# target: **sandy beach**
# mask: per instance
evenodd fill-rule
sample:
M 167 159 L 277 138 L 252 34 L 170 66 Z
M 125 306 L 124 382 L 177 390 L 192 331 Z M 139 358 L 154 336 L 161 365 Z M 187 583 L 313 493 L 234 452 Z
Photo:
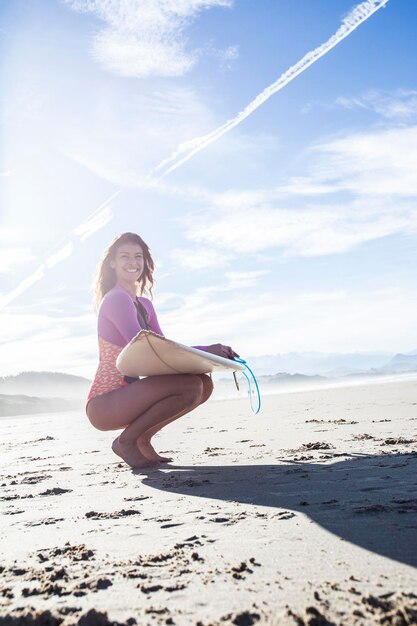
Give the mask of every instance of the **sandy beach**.
M 154 442 L 158 451 L 172 453 L 174 463 L 136 473 L 120 462 L 109 449 L 114 434 L 94 431 L 81 410 L 1 419 L 1 549 L 0 624 L 100 624 L 206 626 L 266 624 L 270 625 L 391 624 L 395 626 L 417 624 L 417 380 L 265 396 L 261 415 L 251 415 L 247 399 L 212 401 L 166 429 Z

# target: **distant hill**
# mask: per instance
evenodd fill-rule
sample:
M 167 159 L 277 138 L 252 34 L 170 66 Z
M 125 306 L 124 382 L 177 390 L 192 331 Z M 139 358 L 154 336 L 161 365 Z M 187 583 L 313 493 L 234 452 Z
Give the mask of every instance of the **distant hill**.
M 21 394 L 30 396 L 50 398 L 81 399 L 86 397 L 91 381 L 83 377 L 75 376 L 67 374 L 54 372 L 22 372 L 17 375 L 2 377 L 0 379 L 0 394 Z
M 324 354 L 316 352 L 292 353 L 281 355 L 268 355 L 246 358 L 247 362 L 254 372 L 263 391 L 269 393 L 294 389 L 312 388 L 350 382 L 386 375 L 417 372 L 417 349 L 406 354 L 374 353 Z M 56 372 L 23 372 L 17 375 L 0 377 L 0 416 L 71 410 L 83 407 L 91 382 L 87 378 Z M 214 399 L 236 397 L 236 390 L 232 380 L 222 377 L 223 372 L 214 375 L 215 384 Z M 242 378 L 241 390 L 237 395 L 244 395 L 246 391 L 246 381 Z
M 301 385 L 319 383 L 325 382 L 330 379 L 327 377 L 317 375 L 309 376 L 301 374 L 289 374 L 284 372 L 271 375 L 262 376 L 259 378 L 263 384 L 271 385 L 272 384 L 282 383 L 294 385 L 300 384 Z
M 417 371 L 417 349 L 403 354 L 398 354 L 386 352 L 346 353 L 293 352 L 293 353 L 245 357 L 246 360 L 258 375 L 274 375 L 278 372 L 284 372 L 290 374 L 297 374 L 309 376 L 319 375 L 333 378 L 358 374 L 359 375 L 395 373 L 410 371 Z
M 41 413 L 60 412 L 70 410 L 81 409 L 84 403 L 80 400 L 59 398 L 45 398 L 22 395 L 0 394 L 0 417 L 24 415 Z
M 398 353 L 387 363 L 382 367 L 376 369 L 377 373 L 388 374 L 402 373 L 409 372 L 417 371 L 417 353 L 412 353 L 404 354 Z
M 355 353 L 332 353 L 328 354 L 316 352 L 294 352 L 292 353 L 246 357 L 244 358 L 259 375 L 273 375 L 279 372 L 285 372 L 291 374 L 335 376 L 348 374 L 361 373 L 384 366 L 394 357 L 394 353 L 385 352 Z

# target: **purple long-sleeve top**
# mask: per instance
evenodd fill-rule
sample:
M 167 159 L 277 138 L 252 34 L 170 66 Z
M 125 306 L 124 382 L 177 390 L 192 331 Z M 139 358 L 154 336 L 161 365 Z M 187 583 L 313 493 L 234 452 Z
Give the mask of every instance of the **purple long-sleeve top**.
M 135 297 L 128 291 L 117 283 L 110 291 L 106 293 L 100 305 L 98 313 L 98 335 L 107 342 L 120 347 L 125 347 L 138 332 L 142 329 L 137 318 L 137 311 L 134 303 Z M 147 320 L 149 329 L 158 334 L 164 336 L 159 324 L 155 310 L 151 301 L 143 296 L 138 298 L 145 309 L 147 316 Z M 207 346 L 193 346 L 204 351 Z

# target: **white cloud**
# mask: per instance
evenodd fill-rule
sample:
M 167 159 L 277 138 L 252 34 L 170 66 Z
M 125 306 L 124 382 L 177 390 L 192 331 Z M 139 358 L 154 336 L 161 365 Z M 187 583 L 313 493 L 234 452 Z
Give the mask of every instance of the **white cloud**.
M 105 97 L 97 100 L 92 116 L 60 129 L 60 142 L 61 150 L 66 156 L 90 170 L 103 179 L 122 187 L 150 187 L 154 183 L 147 177 L 150 170 L 183 139 L 206 132 L 214 123 L 213 114 L 208 104 L 203 101 L 193 89 L 183 86 L 164 85 L 157 81 L 150 85 L 145 93 L 126 91 L 122 95 L 113 91 L 106 92 Z
M 417 195 L 417 125 L 403 128 L 391 128 L 386 130 L 358 133 L 317 145 L 312 149 L 312 153 L 316 156 L 317 164 L 314 168 L 312 174 L 307 180 L 311 183 L 330 184 L 333 189 L 348 191 L 362 195 L 386 196 L 388 194 L 398 197 Z
M 217 249 L 201 246 L 200 248 L 191 250 L 182 248 L 174 250 L 172 254 L 174 261 L 187 270 L 198 270 L 223 267 L 233 258 L 233 255 L 221 252 Z
M 317 145 L 306 152 L 308 161 L 306 174 L 292 178 L 285 184 L 271 189 L 235 190 L 212 195 L 204 210 L 184 215 L 181 220 L 185 235 L 190 241 L 208 246 L 215 260 L 214 248 L 222 255 L 226 249 L 228 254 L 252 253 L 277 248 L 283 256 L 313 256 L 344 252 L 364 242 L 395 234 L 417 233 L 417 167 L 417 126 L 353 134 Z M 338 196 L 343 191 L 343 200 Z
M 90 314 L 73 317 L 62 315 L 55 317 L 49 315 L 24 312 L 20 313 L 15 310 L 0 312 L 0 341 L 2 345 L 2 360 L 0 368 L 0 375 L 8 375 L 30 370 L 37 371 L 59 371 L 92 377 L 97 366 L 98 354 L 94 315 Z
M 359 290 L 341 289 L 325 291 L 290 290 L 281 288 L 277 277 L 276 289 L 272 286 L 266 291 L 258 289 L 256 295 L 247 292 L 250 281 L 258 278 L 242 271 L 236 275 L 231 274 L 217 284 L 198 289 L 179 298 L 177 294 L 165 294 L 155 300 L 162 328 L 168 337 L 189 345 L 197 345 L 221 342 L 232 346 L 245 358 L 256 355 L 315 350 L 322 352 L 366 350 L 408 351 L 415 348 L 415 321 L 417 313 L 417 292 L 400 288 Z M 16 309 L 0 313 L 0 341 L 2 345 L 2 358 L 0 376 L 30 370 L 59 371 L 93 377 L 97 365 L 98 351 L 94 314 L 90 313 L 74 317 L 66 315 L 52 316 Z M 236 287 L 231 298 L 228 288 L 234 281 Z
M 181 295 L 167 292 L 157 297 L 155 303 L 162 328 L 168 337 L 189 345 L 207 344 L 221 342 L 234 347 L 244 358 L 254 355 L 314 350 L 322 352 L 383 349 L 395 352 L 411 350 L 416 347 L 413 343 L 417 310 L 417 292 L 399 287 L 380 289 L 293 290 L 281 287 L 279 276 L 266 290 L 260 287 L 260 281 L 266 270 L 255 270 L 244 272 L 228 272 L 219 277 L 218 282 Z M 16 307 L 0 314 L 0 341 L 2 345 L 2 366 L 0 376 L 27 370 L 46 370 L 61 371 L 93 377 L 98 357 L 95 318 L 91 312 L 72 317 L 61 313 L 54 316 L 33 312 L 24 307 Z
M 201 343 L 201 332 L 210 341 L 217 342 L 220 328 L 226 336 L 233 330 L 237 330 L 240 320 L 245 324 L 251 322 L 256 313 L 256 307 L 252 298 L 248 298 L 247 289 L 256 286 L 260 278 L 270 270 L 245 271 L 231 271 L 219 275 L 216 284 L 200 287 L 189 293 L 184 293 L 180 296 L 174 293 L 157 296 L 156 305 L 164 332 L 169 337 L 185 343 Z M 184 328 L 188 334 L 188 340 L 184 335 Z M 233 298 L 229 297 L 233 290 Z M 245 298 L 249 301 L 244 304 Z M 248 304 L 252 301 L 253 307 Z
M 188 215 L 184 222 L 185 236 L 192 241 L 218 248 L 221 252 L 226 249 L 236 255 L 254 253 L 273 248 L 279 248 L 283 256 L 315 256 L 344 252 L 361 243 L 392 234 L 417 229 L 417 208 L 412 204 L 407 208 L 392 210 L 392 206 L 384 204 L 370 208 L 369 203 L 357 202 L 339 206 L 335 204 L 325 209 L 317 207 L 285 209 L 268 206 L 245 206 L 240 209 L 211 211 L 211 217 L 207 218 L 204 214 L 197 216 Z
M 93 57 L 106 69 L 124 76 L 144 77 L 155 76 L 181 76 L 192 68 L 196 59 L 196 52 L 187 52 L 183 34 L 186 27 L 204 10 L 216 7 L 230 7 L 233 0 L 64 0 L 70 7 L 79 12 L 90 13 L 105 22 L 106 26 L 94 36 L 92 46 Z
M 180 266 L 189 269 L 204 269 L 225 267 L 242 254 L 253 254 L 268 250 L 278 250 L 282 256 L 316 256 L 345 252 L 365 242 L 395 234 L 417 232 L 417 211 L 414 199 L 417 195 L 417 169 L 413 166 L 417 159 L 417 125 L 404 128 L 381 129 L 348 135 L 316 145 L 306 151 L 304 172 L 273 188 L 248 190 L 232 189 L 221 194 L 193 187 L 176 186 L 159 183 L 155 190 L 160 193 L 191 200 L 200 207 L 179 219 L 187 240 L 200 245 L 175 250 L 173 257 Z M 167 101 L 166 108 L 177 107 L 178 101 L 174 95 L 172 105 Z M 341 192 L 345 194 L 342 201 L 338 195 Z
M 236 45 L 232 45 L 234 46 L 230 46 L 226 49 L 224 51 L 220 51 L 220 54 L 222 58 L 226 61 L 236 60 L 239 56 L 239 47 Z
M 359 96 L 353 97 L 348 97 L 342 96 L 336 99 L 335 104 L 351 110 L 357 109 L 373 111 L 384 118 L 395 121 L 402 121 L 406 122 L 415 121 L 417 117 L 417 90 L 402 90 L 404 89 L 391 92 L 385 91 L 371 90 Z
M 239 45 L 232 45 L 224 49 L 219 49 L 214 46 L 209 45 L 204 48 L 208 55 L 210 55 L 219 60 L 219 65 L 221 70 L 231 70 L 233 66 L 233 62 L 237 60 L 240 56 L 239 51 Z
M 255 270 L 253 271 L 240 272 L 234 271 L 226 272 L 225 276 L 228 280 L 228 284 L 226 286 L 226 291 L 233 289 L 244 289 L 255 286 L 258 282 L 258 279 L 265 275 L 269 273 L 269 270 Z
M 197 345 L 221 342 L 231 346 L 245 358 L 254 355 L 316 350 L 321 352 L 383 350 L 396 352 L 414 349 L 415 321 L 417 313 L 417 292 L 396 288 L 384 290 L 372 290 L 292 291 L 280 288 L 278 278 L 276 288 L 271 287 L 268 291 L 257 290 L 256 297 L 249 296 L 247 290 L 235 291 L 232 299 L 226 290 L 222 293 L 216 284 L 212 289 L 198 290 L 184 298 L 182 305 L 176 304 L 171 310 L 160 313 L 161 324 L 167 336 L 186 344 Z
M 12 247 L 8 248 L 4 247 L 0 250 L 0 274 L 14 274 L 17 267 L 27 264 L 36 258 L 28 248 L 16 247 Z

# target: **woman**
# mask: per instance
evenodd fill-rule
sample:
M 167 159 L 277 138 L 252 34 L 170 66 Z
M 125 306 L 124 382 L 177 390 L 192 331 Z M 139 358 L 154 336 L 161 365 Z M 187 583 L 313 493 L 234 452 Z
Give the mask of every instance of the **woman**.
M 163 336 L 154 308 L 150 300 L 141 295 L 145 292 L 151 292 L 154 283 L 153 276 L 154 265 L 148 246 L 137 234 L 123 233 L 115 238 L 105 252 L 99 266 L 95 284 L 96 306 L 98 310 L 98 335 L 100 359 L 97 371 L 88 396 L 86 413 L 93 426 L 100 430 L 124 429 L 112 444 L 113 451 L 132 467 L 144 467 L 160 462 L 170 462 L 171 458 L 159 456 L 151 444 L 152 437 L 166 425 L 189 412 L 207 400 L 212 393 L 213 387 L 210 377 L 204 374 L 199 375 L 185 374 L 152 376 L 128 382 L 116 368 L 116 359 L 120 352 L 142 328 L 147 328 Z M 207 347 L 195 346 L 228 359 L 238 355 L 229 347 L 218 343 Z

